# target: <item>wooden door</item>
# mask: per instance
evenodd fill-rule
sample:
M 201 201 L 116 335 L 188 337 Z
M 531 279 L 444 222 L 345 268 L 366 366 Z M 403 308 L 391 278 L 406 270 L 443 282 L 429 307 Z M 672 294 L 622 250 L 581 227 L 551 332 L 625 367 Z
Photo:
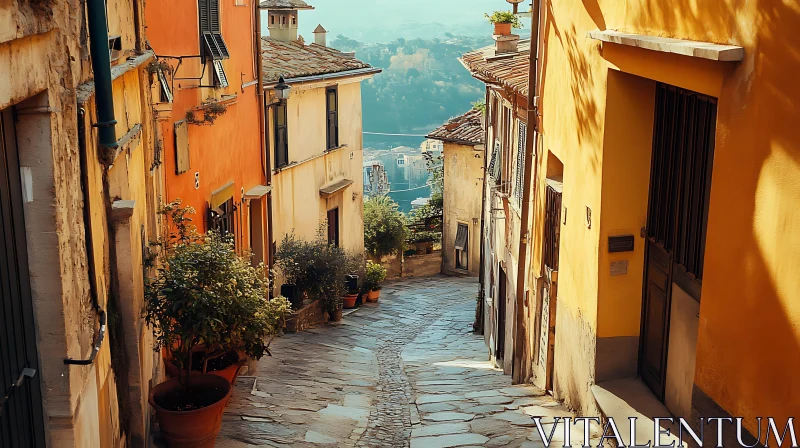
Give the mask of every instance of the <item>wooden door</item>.
M 497 339 L 495 351 L 495 357 L 499 360 L 504 358 L 505 345 L 506 319 L 506 304 L 507 300 L 506 289 L 507 277 L 505 271 L 502 267 L 498 267 L 499 272 L 497 302 L 497 308 L 498 312 L 497 321 Z
M 41 394 L 28 265 L 21 182 L 13 118 L 9 110 L 0 112 L 0 447 L 44 447 L 44 438 Z
M 545 387 L 548 391 L 553 389 L 554 355 L 555 349 L 557 304 L 557 291 L 559 260 L 562 193 L 562 183 L 548 179 L 546 190 L 543 254 L 543 264 L 544 268 L 542 296 L 540 314 L 538 361 L 545 375 Z
M 656 102 L 647 225 L 644 231 L 646 245 L 643 293 L 642 325 L 640 338 L 639 373 L 643 380 L 653 391 L 659 399 L 664 400 L 672 289 L 675 284 L 699 302 L 700 298 L 713 156 L 716 115 L 716 99 L 659 82 L 656 91 Z
M 327 212 L 328 230 L 328 243 L 337 247 L 339 247 L 339 208 L 335 208 Z

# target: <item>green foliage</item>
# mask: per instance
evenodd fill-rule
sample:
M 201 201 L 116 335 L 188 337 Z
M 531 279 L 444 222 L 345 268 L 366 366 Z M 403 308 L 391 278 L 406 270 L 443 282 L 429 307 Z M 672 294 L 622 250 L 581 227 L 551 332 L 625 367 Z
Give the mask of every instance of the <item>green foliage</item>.
M 240 351 L 255 359 L 262 357 L 267 347 L 266 339 L 279 333 L 290 310 L 289 302 L 283 296 L 268 301 L 269 282 L 265 276 L 263 266 L 253 267 L 249 260 L 236 254 L 232 238 L 212 232 L 204 235 L 197 233 L 188 216 L 194 210 L 180 207 L 180 200 L 170 204 L 160 212 L 171 217 L 171 230 L 167 243 L 161 243 L 161 260 L 156 277 L 147 281 L 143 313 L 146 323 L 155 329 L 155 351 L 165 348 L 170 351 L 177 366 L 186 376 L 180 380 L 185 387 L 188 383 L 192 352 L 201 345 L 205 348 L 201 370 L 205 373 L 208 361 L 233 350 Z
M 402 250 L 406 237 L 407 231 L 402 214 L 398 210 L 398 204 L 387 196 L 375 196 L 366 201 L 364 207 L 365 247 L 368 253 L 376 257 L 392 254 Z
M 494 11 L 492 15 L 484 14 L 488 21 L 493 24 L 500 23 L 507 23 L 511 24 L 513 28 L 522 28 L 522 25 L 519 19 L 519 17 L 512 12 L 508 11 Z
M 484 114 L 485 116 L 486 112 L 486 105 L 484 100 L 482 99 L 481 99 L 471 103 L 473 109 L 477 110 Z
M 311 241 L 304 240 L 293 234 L 286 234 L 275 254 L 276 264 L 289 283 L 295 284 L 299 290 L 306 293 L 313 298 L 322 298 L 325 304 L 326 310 L 331 314 L 342 306 L 342 298 L 347 292 L 344 280 L 346 275 L 358 272 L 363 269 L 363 259 L 356 255 L 348 255 L 344 249 L 328 244 L 323 227 L 318 232 L 316 238 Z
M 373 290 L 380 289 L 380 283 L 385 280 L 387 273 L 387 269 L 380 264 L 368 260 L 366 264 L 366 270 L 364 284 L 364 290 Z

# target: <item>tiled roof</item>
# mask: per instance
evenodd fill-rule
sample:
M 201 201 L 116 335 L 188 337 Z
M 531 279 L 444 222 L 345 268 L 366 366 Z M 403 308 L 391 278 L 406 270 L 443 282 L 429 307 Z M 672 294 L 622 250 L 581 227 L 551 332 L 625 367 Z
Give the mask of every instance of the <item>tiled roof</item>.
M 315 9 L 304 1 L 302 0 L 265 0 L 260 3 L 260 8 L 265 9 Z
M 530 39 L 519 40 L 518 47 L 519 52 L 511 55 L 501 55 L 495 56 L 495 45 L 490 46 L 466 53 L 460 58 L 461 62 L 473 75 L 481 80 L 498 83 L 526 97 L 528 93 Z
M 269 83 L 276 82 L 282 76 L 286 79 L 334 73 L 360 69 L 371 68 L 370 65 L 356 59 L 351 55 L 347 55 L 334 49 L 315 44 L 305 45 L 296 41 L 282 41 L 267 37 L 262 37 L 262 58 L 264 82 Z
M 471 109 L 470 111 L 460 116 L 452 118 L 446 123 L 430 133 L 427 137 L 428 138 L 454 143 L 473 145 L 484 144 L 484 117 L 483 112 L 477 109 Z

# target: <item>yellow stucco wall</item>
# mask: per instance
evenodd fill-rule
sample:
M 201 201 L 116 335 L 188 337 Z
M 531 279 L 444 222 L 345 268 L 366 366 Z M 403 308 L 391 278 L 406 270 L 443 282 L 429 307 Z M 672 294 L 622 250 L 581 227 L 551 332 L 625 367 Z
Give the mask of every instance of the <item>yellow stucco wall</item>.
M 481 229 L 480 225 L 483 178 L 483 168 L 485 153 L 482 145 L 476 147 L 445 142 L 443 154 L 444 174 L 444 200 L 443 211 L 444 215 L 442 243 L 442 255 L 444 267 L 455 272 L 456 268 L 455 247 L 455 239 L 459 223 L 466 224 L 469 230 L 468 243 L 468 271 L 470 276 L 477 276 L 480 268 L 480 246 L 481 242 L 480 233 Z
M 325 88 L 336 83 L 332 82 L 292 87 L 291 96 L 287 103 L 289 155 L 290 165 L 272 174 L 274 238 L 279 246 L 284 235 L 294 231 L 297 236 L 307 239 L 313 239 L 326 219 L 328 210 L 338 207 L 340 224 L 340 246 L 351 252 L 364 254 L 363 231 L 362 136 L 361 93 L 359 80 L 349 80 L 338 83 L 339 119 L 339 143 L 344 147 L 326 152 L 326 109 Z M 326 198 L 319 195 L 320 188 L 339 179 L 353 179 L 353 184 Z M 273 111 L 270 109 L 270 151 L 274 155 L 274 128 Z
M 543 31 L 544 49 L 541 109 L 542 154 L 551 151 L 565 164 L 563 201 L 568 213 L 567 224 L 562 226 L 558 332 L 556 347 L 556 392 L 578 408 L 589 409 L 592 400 L 585 385 L 593 382 L 593 370 L 582 368 L 576 350 L 591 347 L 593 337 L 638 336 L 636 289 L 641 284 L 640 261 L 632 262 L 626 280 L 608 278 L 608 264 L 614 257 L 605 254 L 608 235 L 635 230 L 644 217 L 643 172 L 648 154 L 645 117 L 637 115 L 651 81 L 659 81 L 719 97 L 714 161 L 697 350 L 696 385 L 729 413 L 750 419 L 746 424 L 752 431 L 755 415 L 783 418 L 798 413 L 800 389 L 791 374 L 800 366 L 800 283 L 800 219 L 796 200 L 800 195 L 800 146 L 796 126 L 799 113 L 795 101 L 800 91 L 794 76 L 800 60 L 796 51 L 800 9 L 794 2 L 774 0 L 718 2 L 672 1 L 573 1 L 545 1 Z M 722 63 L 599 42 L 585 36 L 595 28 L 743 46 L 746 58 L 739 63 Z M 614 196 L 623 184 L 612 176 L 629 175 L 624 168 L 636 171 L 624 182 L 636 187 L 623 201 Z M 626 80 L 609 75 L 615 70 L 651 80 L 644 82 Z M 586 206 L 592 209 L 592 227 L 584 223 Z M 636 96 L 635 107 L 627 110 L 623 104 Z M 632 260 L 642 257 L 641 247 L 637 247 Z M 644 244 L 636 231 L 636 246 Z M 639 95 L 629 89 L 638 84 Z

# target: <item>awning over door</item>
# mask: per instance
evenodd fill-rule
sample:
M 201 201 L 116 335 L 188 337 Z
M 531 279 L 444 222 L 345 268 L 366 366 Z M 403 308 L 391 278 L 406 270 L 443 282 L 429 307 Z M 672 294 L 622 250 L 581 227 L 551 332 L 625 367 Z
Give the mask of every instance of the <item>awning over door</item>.
M 332 195 L 340 191 L 354 183 L 354 181 L 349 179 L 344 178 L 327 184 L 320 188 L 319 192 L 322 197 L 327 197 Z

